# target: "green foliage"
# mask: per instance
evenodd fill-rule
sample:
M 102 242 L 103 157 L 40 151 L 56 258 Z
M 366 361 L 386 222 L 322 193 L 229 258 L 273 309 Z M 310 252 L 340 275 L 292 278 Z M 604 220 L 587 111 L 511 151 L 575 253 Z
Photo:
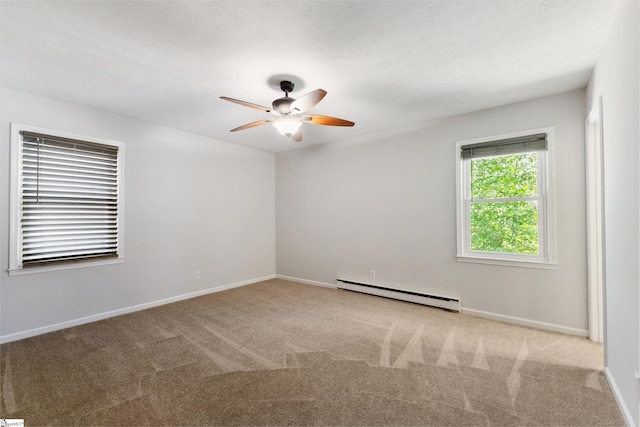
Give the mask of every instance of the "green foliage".
M 503 202 L 501 203 L 476 203 L 471 205 L 471 250 L 476 251 L 527 254 L 538 255 L 538 211 L 536 202 Z
M 472 194 L 470 213 L 471 251 L 526 254 L 534 255 L 538 254 L 538 207 L 536 201 L 502 201 L 498 199 L 537 196 L 537 153 L 527 153 L 523 154 L 475 159 L 471 160 Z M 489 201 L 477 199 L 494 199 Z
M 471 195 L 473 199 L 506 198 L 534 196 L 537 194 L 537 152 L 523 154 L 473 159 L 471 165 Z

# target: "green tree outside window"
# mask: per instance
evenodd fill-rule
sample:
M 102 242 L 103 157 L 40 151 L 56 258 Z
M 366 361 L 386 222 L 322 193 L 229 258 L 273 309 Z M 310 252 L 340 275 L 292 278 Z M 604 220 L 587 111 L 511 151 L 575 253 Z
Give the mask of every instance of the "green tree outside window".
M 470 243 L 472 251 L 508 253 L 534 255 L 539 254 L 538 217 L 538 201 L 529 199 L 538 195 L 537 163 L 537 152 L 471 159 Z

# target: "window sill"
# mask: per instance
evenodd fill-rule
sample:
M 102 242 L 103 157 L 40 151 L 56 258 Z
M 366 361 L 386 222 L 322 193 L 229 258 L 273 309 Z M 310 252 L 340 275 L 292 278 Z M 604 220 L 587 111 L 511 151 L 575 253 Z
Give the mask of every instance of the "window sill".
M 456 258 L 458 262 L 473 263 L 495 265 L 512 267 L 553 270 L 557 270 L 558 266 L 556 262 L 532 261 L 513 260 L 494 258 L 482 257 L 466 256 L 458 255 Z
M 8 269 L 9 276 L 14 276 L 48 272 L 84 268 L 102 266 L 107 265 L 120 264 L 124 262 L 124 258 L 115 258 L 106 260 L 80 262 L 64 264 L 36 267 L 22 268 Z

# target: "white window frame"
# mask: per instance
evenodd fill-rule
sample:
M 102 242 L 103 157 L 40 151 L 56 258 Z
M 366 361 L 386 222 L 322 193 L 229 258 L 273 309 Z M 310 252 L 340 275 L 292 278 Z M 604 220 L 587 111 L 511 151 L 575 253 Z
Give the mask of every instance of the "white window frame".
M 556 246 L 555 193 L 555 148 L 554 127 L 547 127 L 479 138 L 457 141 L 455 145 L 456 189 L 457 261 L 517 267 L 549 269 L 557 269 Z M 471 175 L 470 164 L 470 159 L 463 159 L 461 155 L 462 146 L 538 134 L 547 133 L 547 151 L 538 152 L 538 195 L 531 199 L 538 200 L 539 224 L 538 230 L 540 254 L 534 255 L 471 251 L 470 246 L 470 179 Z M 526 198 L 516 198 L 514 199 L 501 199 L 501 201 L 520 201 Z
M 123 221 L 124 215 L 124 144 L 120 142 L 64 132 L 15 123 L 11 123 L 11 154 L 10 199 L 9 264 L 8 272 L 11 276 L 99 266 L 122 263 L 124 259 L 124 225 Z M 117 251 L 118 257 L 95 260 L 84 260 L 80 259 L 74 262 L 62 263 L 54 263 L 47 265 L 23 268 L 21 256 L 22 252 L 22 234 L 20 229 L 22 210 L 21 200 L 22 178 L 22 137 L 20 133 L 24 131 L 48 135 L 55 137 L 71 139 L 118 147 L 118 160 L 117 164 L 118 174 L 117 236 L 118 242 Z

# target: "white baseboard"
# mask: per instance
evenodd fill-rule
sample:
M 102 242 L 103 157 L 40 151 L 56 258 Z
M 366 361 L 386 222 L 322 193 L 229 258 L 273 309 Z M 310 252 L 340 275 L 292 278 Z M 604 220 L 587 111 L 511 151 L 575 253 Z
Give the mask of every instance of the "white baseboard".
M 255 283 L 276 278 L 276 274 L 215 287 L 154 301 L 105 312 L 63 322 L 27 330 L 6 335 L 0 336 L 0 344 L 27 338 L 67 328 L 97 321 L 150 308 L 175 302 L 217 292 L 244 286 Z
M 611 372 L 608 367 L 605 367 L 604 373 L 607 380 L 611 388 L 613 394 L 620 409 L 627 426 L 632 427 L 636 426 L 629 410 L 622 396 L 614 378 Z
M 556 332 L 584 337 L 588 337 L 589 334 L 587 330 L 575 328 L 549 323 L 532 320 L 482 311 L 463 307 L 461 310 L 462 313 L 470 315 L 511 324 Z
M 308 284 L 318 286 L 334 289 L 337 289 L 337 286 L 335 284 L 316 281 L 304 279 L 293 277 L 281 275 L 276 275 L 276 278 L 290 281 L 299 282 L 304 284 Z

